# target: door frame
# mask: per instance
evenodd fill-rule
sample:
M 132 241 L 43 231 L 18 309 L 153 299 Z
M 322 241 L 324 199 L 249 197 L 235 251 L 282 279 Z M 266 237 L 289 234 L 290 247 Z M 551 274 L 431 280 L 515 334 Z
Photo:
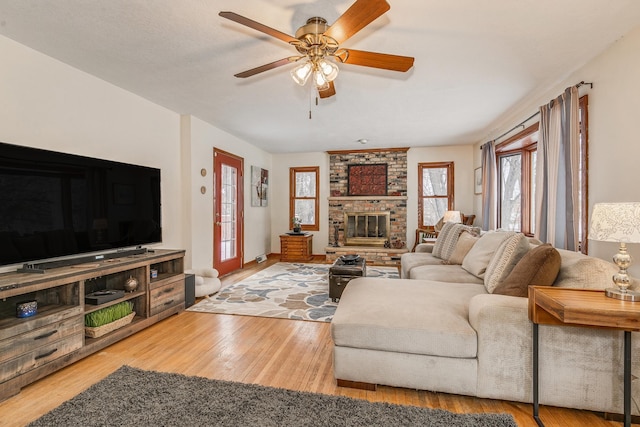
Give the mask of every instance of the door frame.
M 244 262 L 244 159 L 234 154 L 214 147 L 213 150 L 213 169 L 214 173 L 212 174 L 213 182 L 213 218 L 211 218 L 213 226 L 212 246 L 213 248 L 213 268 L 217 269 L 221 275 L 243 268 Z M 229 270 L 227 266 L 222 265 L 219 255 L 219 248 L 216 244 L 216 233 L 220 233 L 220 228 L 216 224 L 216 213 L 219 213 L 218 196 L 219 190 L 218 185 L 219 183 L 217 174 L 218 168 L 218 154 L 235 160 L 240 163 L 237 188 L 237 197 L 238 221 L 237 219 L 238 260 L 237 269 L 235 263 Z

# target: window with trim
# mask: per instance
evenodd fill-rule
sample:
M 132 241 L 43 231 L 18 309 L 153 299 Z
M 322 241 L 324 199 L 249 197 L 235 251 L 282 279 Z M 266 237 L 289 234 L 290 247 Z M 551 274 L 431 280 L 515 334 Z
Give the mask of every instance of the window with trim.
M 498 228 L 522 232 L 530 236 L 535 234 L 535 189 L 538 135 L 539 123 L 536 123 L 496 146 L 496 156 L 498 171 Z M 581 251 L 586 254 L 586 238 L 588 206 L 587 182 L 588 124 L 588 99 L 586 95 L 581 97 L 579 102 L 580 124 L 580 154 L 579 195 L 579 238 Z
M 301 226 L 302 230 L 313 231 L 319 231 L 319 167 L 292 167 L 290 170 L 290 206 L 289 227 L 293 226 L 291 222 L 292 218 L 297 217 L 301 220 Z
M 418 166 L 419 191 L 418 200 L 419 209 L 418 214 L 418 223 L 420 228 L 434 226 L 444 215 L 447 210 L 453 210 L 454 202 L 454 162 L 432 162 L 430 163 L 419 163 Z

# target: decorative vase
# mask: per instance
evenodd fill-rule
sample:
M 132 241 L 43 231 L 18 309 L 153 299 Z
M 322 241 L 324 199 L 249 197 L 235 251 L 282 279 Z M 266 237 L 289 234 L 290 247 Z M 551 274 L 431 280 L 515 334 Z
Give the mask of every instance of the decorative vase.
M 124 290 L 127 292 L 132 292 L 136 290 L 138 286 L 138 280 L 132 276 L 131 276 L 125 281 L 124 286 Z
M 300 233 L 301 231 L 301 227 L 294 227 L 293 230 L 296 233 Z

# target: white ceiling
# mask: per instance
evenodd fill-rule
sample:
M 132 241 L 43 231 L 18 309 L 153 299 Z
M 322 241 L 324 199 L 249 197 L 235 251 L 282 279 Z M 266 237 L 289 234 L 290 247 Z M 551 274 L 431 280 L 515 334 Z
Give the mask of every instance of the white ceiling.
M 337 95 L 316 103 L 308 87 L 297 86 L 289 76 L 292 64 L 245 79 L 232 77 L 236 73 L 296 54 L 295 49 L 283 42 L 218 16 L 218 11 L 232 11 L 290 35 L 310 17 L 322 16 L 331 24 L 352 4 L 351 0 L 91 0 L 0 0 L 0 34 L 182 114 L 190 114 L 269 152 L 303 152 L 342 149 L 467 144 L 477 142 L 495 133 L 495 122 L 529 94 L 547 89 L 587 62 L 640 23 L 640 0 L 388 0 L 392 9 L 344 43 L 343 47 L 415 57 L 415 65 L 407 74 L 343 64 L 335 84 Z M 365 147 L 356 142 L 360 137 L 370 140 Z

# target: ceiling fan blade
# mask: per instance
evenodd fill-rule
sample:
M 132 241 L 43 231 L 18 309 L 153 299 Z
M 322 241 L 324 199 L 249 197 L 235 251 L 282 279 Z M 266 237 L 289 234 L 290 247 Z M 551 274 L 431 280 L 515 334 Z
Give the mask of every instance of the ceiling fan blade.
M 406 72 L 413 66 L 414 58 L 410 57 L 372 52 L 350 49 L 344 49 L 344 51 L 335 56 L 343 63 L 370 67 L 390 70 L 395 71 Z
M 236 77 L 240 78 L 244 78 L 252 76 L 290 63 L 295 62 L 302 57 L 289 57 L 283 59 L 248 70 L 242 72 L 234 75 Z
M 327 98 L 332 96 L 336 94 L 335 87 L 333 81 L 331 81 L 328 88 L 324 90 L 320 90 L 318 91 L 320 98 Z
M 336 40 L 339 45 L 390 9 L 389 4 L 384 0 L 356 0 L 354 4 L 343 14 L 325 31 L 324 35 Z
M 219 12 L 219 16 L 223 17 L 256 30 L 264 33 L 268 35 L 279 39 L 287 43 L 295 43 L 299 42 L 299 40 L 285 33 L 279 31 L 260 23 L 232 12 L 227 11 Z

